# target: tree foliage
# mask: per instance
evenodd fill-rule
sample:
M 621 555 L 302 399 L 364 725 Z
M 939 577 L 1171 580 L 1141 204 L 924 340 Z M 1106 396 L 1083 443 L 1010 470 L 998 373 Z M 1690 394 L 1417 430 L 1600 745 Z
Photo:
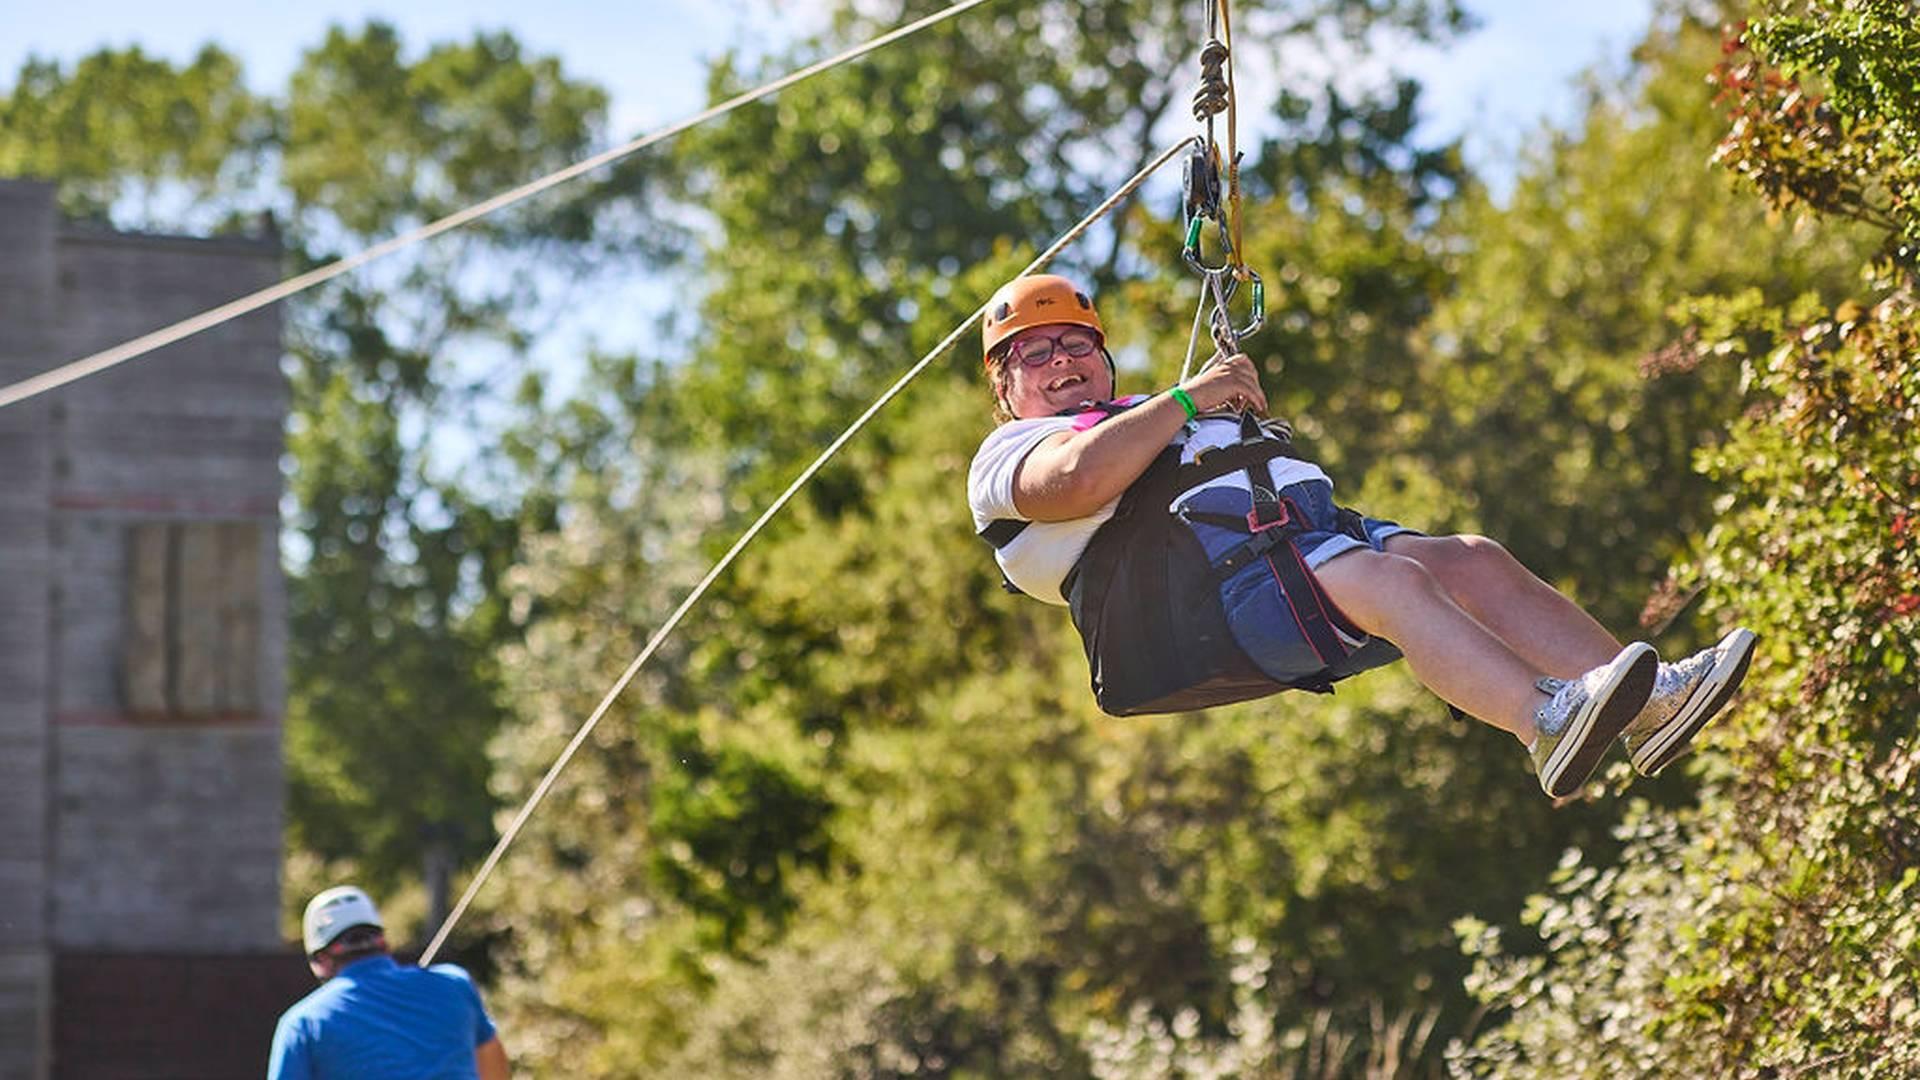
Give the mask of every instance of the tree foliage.
M 1920 319 L 1908 244 L 1915 212 L 1895 195 L 1917 150 L 1913 97 L 1817 96 L 1810 83 L 1876 81 L 1912 88 L 1920 76 L 1912 51 L 1886 51 L 1912 30 L 1910 6 L 1815 3 L 1757 21 L 1733 38 L 1717 77 L 1732 119 L 1719 157 L 1812 231 L 1864 220 L 1881 229 L 1879 255 L 1863 267 L 1872 295 L 1834 305 L 1811 295 L 1783 305 L 1755 291 L 1695 301 L 1688 361 L 1738 370 L 1746 404 L 1724 443 L 1699 455 L 1700 470 L 1728 492 L 1694 567 L 1716 616 L 1753 626 L 1763 641 L 1746 706 L 1710 740 L 1698 806 L 1670 812 L 1640 807 L 1621 830 L 1625 850 L 1619 866 L 1569 866 L 1555 890 L 1532 908 L 1545 952 L 1510 957 L 1495 933 L 1471 926 L 1468 941 L 1484 957 L 1476 988 L 1487 1002 L 1513 1009 L 1506 1024 L 1455 1056 L 1474 1075 L 1911 1075 L 1920 1065 L 1913 1020 L 1920 1007 L 1911 976 L 1920 932 L 1909 893 L 1920 876 L 1914 794 L 1920 571 L 1911 529 L 1920 500 L 1920 458 L 1914 456 Z
M 502 372 L 463 376 L 454 355 L 498 349 L 507 375 L 524 362 L 538 306 L 562 295 L 552 273 L 574 271 L 610 241 L 579 221 L 586 202 L 518 208 L 361 279 L 327 286 L 290 312 L 294 526 L 303 544 L 292 585 L 293 646 L 288 758 L 293 842 L 324 857 L 353 859 L 370 885 L 390 888 L 413 879 L 423 854 L 464 863 L 484 851 L 493 838 L 485 745 L 504 717 L 493 651 L 517 632 L 499 598 L 499 577 L 518 554 L 519 524 L 511 498 L 432 469 L 432 443 L 441 425 L 463 424 Z M 356 32 L 334 28 L 292 74 L 283 108 L 284 143 L 277 156 L 297 259 L 316 263 L 445 214 L 589 152 L 606 106 L 603 91 L 569 81 L 553 60 L 523 57 L 516 42 L 497 34 L 408 57 L 393 29 L 375 22 Z
M 1812 289 L 1836 301 L 1853 285 L 1859 242 L 1845 230 L 1810 233 L 1778 228 L 1753 201 L 1734 197 L 1724 174 L 1705 167 L 1722 129 L 1704 78 L 1719 58 L 1717 26 L 1685 8 L 1663 14 L 1637 49 L 1633 72 L 1617 85 L 1597 84 L 1578 131 L 1541 133 L 1505 207 L 1475 198 L 1464 209 L 1458 233 L 1470 247 L 1451 290 L 1422 334 L 1422 358 L 1404 438 L 1440 484 L 1469 494 L 1469 513 L 1447 525 L 1479 529 L 1509 545 L 1524 563 L 1552 576 L 1619 633 L 1631 627 L 1652 587 L 1712 521 L 1716 486 L 1689 467 L 1694 453 L 1717 443 L 1739 410 L 1737 375 L 1726 366 L 1676 367 L 1663 361 L 1685 330 L 1675 305 L 1690 296 L 1757 288 L 1777 303 Z M 1669 642 L 1681 647 L 1700 644 L 1700 629 L 1681 621 Z
M 1746 39 L 1758 52 L 1735 55 L 1719 70 L 1718 81 L 1738 109 L 1720 156 L 1730 169 L 1752 181 L 1775 207 L 1785 212 L 1804 207 L 1829 217 L 1863 222 L 1885 237 L 1884 257 L 1910 269 L 1920 262 L 1920 216 L 1913 211 L 1920 194 L 1920 166 L 1912 151 L 1920 142 L 1920 85 L 1915 82 L 1912 58 L 1920 47 L 1920 26 L 1910 5 L 1893 0 L 1870 0 L 1860 3 L 1787 8 L 1752 25 Z
M 381 891 L 420 879 L 422 858 L 468 860 L 492 840 L 485 743 L 503 718 L 493 651 L 514 632 L 495 584 L 517 552 L 520 507 L 506 494 L 432 460 L 442 426 L 466 427 L 494 384 L 525 361 L 537 313 L 604 258 L 649 253 L 634 232 L 644 175 L 630 166 L 569 197 L 526 206 L 293 300 L 285 310 L 292 415 L 289 430 L 290 697 L 286 724 L 291 846 L 321 860 L 340 860 Z M 134 49 L 101 49 L 70 66 L 30 58 L 0 100 L 0 173 L 56 180 L 67 212 L 147 230 L 221 230 L 272 217 L 291 272 L 310 269 L 582 156 L 603 136 L 605 95 L 498 33 L 409 55 L 393 28 L 376 22 L 354 30 L 336 28 L 305 55 L 282 92 L 249 91 L 239 61 L 212 45 L 180 68 Z M 495 355 L 492 371 L 454 355 Z
M 504 888 L 493 918 L 526 937 L 509 1000 L 563 1072 L 795 1070 L 803 1060 L 841 1061 L 841 1068 L 995 1075 L 1090 1067 L 1082 1039 L 1094 1017 L 1123 1019 L 1136 1002 L 1165 1017 L 1193 1006 L 1216 1033 L 1234 1010 L 1235 940 L 1286 953 L 1274 1000 L 1303 1024 L 1325 1003 L 1364 1013 L 1372 995 L 1407 1003 L 1421 991 L 1372 978 L 1405 967 L 1409 941 L 1428 985 L 1463 971 L 1442 914 L 1404 932 L 1329 931 L 1325 914 L 1361 902 L 1386 925 L 1420 903 L 1372 888 L 1378 872 L 1419 876 L 1467 850 L 1490 869 L 1511 857 L 1512 838 L 1463 830 L 1460 843 L 1435 847 L 1384 819 L 1453 812 L 1436 765 L 1410 806 L 1358 809 L 1336 828 L 1320 820 L 1343 782 L 1385 792 L 1422 747 L 1464 742 L 1437 705 L 1390 681 L 1384 705 L 1343 693 L 1342 734 L 1395 725 L 1418 702 L 1391 765 L 1322 731 L 1319 711 L 1296 700 L 1215 718 L 1115 726 L 1092 714 L 1077 644 L 1058 613 L 1005 598 L 967 523 L 955 486 L 986 424 L 976 357 L 930 373 L 807 491 L 685 625 L 688 653 L 665 659 L 668 695 L 618 710 L 631 767 L 614 785 L 636 801 L 677 782 L 678 758 L 657 751 L 665 732 L 695 730 L 705 745 L 742 749 L 807 784 L 830 804 L 826 869 L 779 877 L 796 902 L 786 917 L 732 889 L 745 928 L 727 955 L 704 947 L 697 899 L 644 872 L 658 845 L 709 881 L 775 875 L 758 857 L 705 864 L 694 844 L 675 856 L 660 820 L 598 819 L 564 801 L 521 853 L 527 884 L 549 877 L 571 849 L 597 852 L 592 876 L 622 879 L 635 919 L 552 927 L 537 890 Z M 650 390 L 677 418 L 618 430 L 611 445 L 696 447 L 723 471 L 708 554 L 895 373 L 1019 266 L 1019 252 L 1076 219 L 1122 171 L 1159 148 L 1153 121 L 1187 90 L 1160 66 L 1087 60 L 1191 51 L 1196 30 L 1161 7 L 1104 5 L 1097 26 L 1062 29 L 1065 10 L 1042 4 L 926 36 L 861 68 L 814 81 L 685 143 L 686 182 L 725 230 L 703 262 L 707 282 L 697 352 Z M 1381 354 L 1421 308 L 1390 296 L 1392 280 L 1431 281 L 1431 265 L 1401 270 L 1402 247 L 1368 261 L 1363 250 L 1399 222 L 1458 163 L 1445 152 L 1422 158 L 1422 180 L 1387 176 L 1413 159 L 1410 93 L 1342 103 L 1335 136 L 1302 104 L 1287 146 L 1318 139 L 1352 176 L 1305 161 L 1272 172 L 1322 182 L 1325 208 L 1355 203 L 1320 239 L 1330 265 L 1384 311 Z M 1102 308 L 1163 374 L 1187 320 L 1129 281 L 1174 280 L 1172 225 L 1141 211 L 1075 254 L 1075 265 L 1107 283 Z M 562 543 L 551 551 L 584 580 L 639 583 L 633 557 Z M 633 639 L 634 627 L 553 608 L 547 633 L 593 644 Z M 861 949 L 878 995 L 839 998 L 816 965 Z M 892 1048 L 876 1059 L 820 1048 L 829 1029 Z M 541 758 L 516 741 L 501 764 L 524 777 Z M 585 1001 L 616 981 L 625 1012 Z M 1518 762 L 1504 759 L 1503 788 L 1524 797 Z M 613 498 L 574 523 L 633 512 Z M 1283 36 L 1247 38 L 1250 59 Z M 748 80 L 722 68 L 715 94 Z M 1293 845 L 1311 849 L 1295 885 Z M 808 866 L 797 847 L 775 865 Z M 750 1003 L 792 999 L 772 1015 Z
M 659 694 L 619 712 L 627 733 L 602 736 L 629 766 L 579 781 L 620 790 L 634 807 L 678 765 L 655 740 L 690 727 L 708 744 L 747 749 L 827 800 L 826 844 L 800 833 L 789 855 L 689 866 L 707 879 L 776 874 L 795 902 L 784 915 L 743 899 L 730 949 L 707 947 L 696 898 L 645 872 L 661 822 L 555 806 L 492 917 L 523 934 L 509 1001 L 556 1068 L 587 1075 L 656 1070 L 815 1075 L 1007 1075 L 1149 1068 L 1165 1038 L 1193 1063 L 1242 1054 L 1280 1064 L 1317 1029 L 1354 1032 L 1334 1069 L 1436 1045 L 1471 1022 L 1451 920 L 1470 912 L 1509 922 L 1568 842 L 1606 847 L 1607 806 L 1545 813 L 1518 757 L 1482 732 L 1457 728 L 1401 675 L 1375 675 L 1326 704 L 1292 697 L 1206 716 L 1116 724 L 1092 714 L 1077 646 L 1058 613 L 1001 598 L 953 488 L 986 422 L 973 358 L 929 374 L 749 554 L 687 625 L 688 652 L 667 658 Z M 938 64 L 907 57 L 861 86 L 859 110 L 829 81 L 687 144 L 688 183 L 728 227 L 707 260 L 706 334 L 692 363 L 647 390 L 678 417 L 650 421 L 718 466 L 708 553 L 874 392 L 1018 265 L 1016 252 L 1084 207 L 1042 167 L 1026 172 L 1032 200 L 980 201 L 1000 178 L 989 154 L 1053 120 L 1027 128 L 1005 97 L 966 80 L 1050 62 L 985 62 L 936 37 Z M 1538 485 L 1473 482 L 1452 493 L 1427 478 L 1492 453 L 1470 423 L 1434 442 L 1431 416 L 1468 393 L 1424 338 L 1461 280 L 1512 291 L 1527 287 L 1473 260 L 1519 260 L 1528 228 L 1570 209 L 1543 199 L 1505 214 L 1486 204 L 1451 148 L 1418 143 L 1411 87 L 1374 96 L 1293 95 L 1282 106 L 1283 132 L 1250 163 L 1249 254 L 1274 282 L 1269 382 L 1351 489 L 1426 523 L 1525 520 Z M 1185 345 L 1192 283 L 1173 260 L 1175 224 L 1142 207 L 1088 259 L 1124 360 L 1169 378 Z M 1681 176 L 1712 150 L 1702 93 L 1660 111 L 1597 113 L 1592 139 L 1652 128 L 1637 145 Z M 590 854 L 580 880 L 621 881 L 623 917 L 556 923 L 536 886 Z M 660 581 L 602 549 L 560 541 L 552 550 L 593 596 Z M 1627 382 L 1666 314 L 1649 289 L 1631 343 L 1588 351 L 1579 378 Z M 1551 573 L 1636 559 L 1615 537 L 1575 532 L 1535 547 Z M 613 671 L 632 626 L 554 608 L 544 633 L 589 645 Z M 1488 350 L 1483 368 L 1518 386 L 1539 378 L 1540 351 Z M 1565 412 L 1612 453 L 1619 433 L 1586 391 L 1566 397 Z M 1640 164 L 1582 180 L 1598 200 L 1637 176 L 1646 201 L 1672 178 Z M 1725 186 L 1696 184 L 1674 219 L 1731 212 Z M 630 528 L 631 502 L 613 498 L 576 521 Z M 1616 611 L 1636 612 L 1658 565 L 1621 586 Z M 507 775 L 528 776 L 541 757 L 517 741 L 501 760 Z M 1698 435 L 1654 444 L 1680 475 Z M 1550 325 L 1562 341 L 1591 328 L 1577 310 Z M 948 127 L 917 120 L 923 99 L 953 108 Z M 828 850 L 826 869 L 790 875 L 803 850 Z M 623 421 L 608 446 L 659 445 Z M 1612 170 L 1611 146 L 1596 146 L 1577 165 Z M 1582 242 L 1612 257 L 1598 224 Z M 1792 263 L 1779 274 L 1801 288 L 1809 272 Z
M 138 48 L 102 50 L 80 59 L 70 71 L 53 62 L 29 56 L 0 103 L 0 175 L 59 179 L 61 207 L 70 215 L 150 227 L 181 226 L 179 200 L 167 198 L 170 188 L 183 188 L 189 204 L 231 204 L 233 191 L 248 191 L 260 177 L 259 147 L 273 136 L 273 105 L 246 88 L 238 59 L 210 44 L 182 68 L 146 55 Z
M 1540 132 L 1503 200 L 1421 132 L 1417 86 L 1286 87 L 1247 163 L 1247 257 L 1269 282 L 1269 327 L 1253 343 L 1272 397 L 1353 503 L 1424 529 L 1487 531 L 1624 631 L 1660 580 L 1665 652 L 1695 647 L 1737 618 L 1763 634 L 1748 704 L 1697 760 L 1627 801 L 1602 797 L 1549 811 L 1505 740 L 1455 723 L 1401 671 L 1207 714 L 1114 721 L 1093 710 L 1078 642 L 1059 611 L 1004 595 L 960 502 L 961 476 L 989 421 L 971 343 L 896 401 L 735 565 L 609 712 L 507 858 L 466 931 L 499 945 L 495 1004 L 517 1058 L 538 1074 L 573 1076 L 1394 1076 L 1456 1071 L 1497 1075 L 1722 1075 L 1754 1067 L 1911 1072 L 1912 856 L 1915 570 L 1912 29 L 1893 4 L 1819 2 L 1756 23 L 1726 56 L 1706 15 L 1665 7 L 1621 80 L 1598 80 L 1575 128 Z M 1183 125 L 1199 13 L 1133 0 L 1091 5 L 993 7 L 688 134 L 667 161 L 623 167 L 290 309 L 294 682 L 288 730 L 297 844 L 398 882 L 430 843 L 477 855 L 490 811 L 525 797 L 604 691 L 743 525 L 889 380 Z M 63 177 L 69 207 L 127 222 L 229 222 L 270 208 L 304 268 L 579 156 L 600 138 L 601 94 L 501 34 L 413 53 L 379 24 L 329 33 L 279 95 L 250 96 L 217 49 L 181 68 L 110 50 L 67 71 L 35 60 L 0 102 L 0 166 Z M 522 362 L 569 281 L 615 259 L 665 255 L 638 227 L 661 198 L 691 222 L 675 324 L 641 354 L 592 354 L 578 392 L 559 400 Z M 1093 281 L 1127 380 L 1163 386 L 1185 351 L 1196 286 L 1178 259 L 1178 213 L 1147 197 L 1070 252 L 1065 267 Z M 1364 52 L 1374 33 L 1445 36 L 1464 21 L 1452 4 L 1330 2 L 1251 4 L 1235 23 L 1238 64 L 1270 64 L 1305 41 Z M 713 97 L 892 25 L 919 5 L 848 4 L 792 54 L 714 65 Z M 477 457 L 485 476 L 435 468 L 433 432 L 466 425 L 477 404 L 513 417 Z M 124 139 L 87 101 L 121 93 L 153 121 Z

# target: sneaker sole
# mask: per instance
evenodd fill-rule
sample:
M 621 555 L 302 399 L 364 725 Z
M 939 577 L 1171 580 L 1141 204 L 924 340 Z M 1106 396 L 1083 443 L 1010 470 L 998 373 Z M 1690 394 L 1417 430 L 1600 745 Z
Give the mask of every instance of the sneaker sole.
M 1630 662 L 1621 666 L 1575 716 L 1570 719 L 1568 731 L 1540 774 L 1543 788 L 1552 798 L 1564 798 L 1578 791 L 1587 782 L 1612 743 L 1644 706 L 1653 688 L 1658 662 L 1654 649 L 1642 642 L 1622 651 L 1634 653 Z
M 1741 685 L 1750 663 L 1756 639 L 1750 631 L 1740 629 L 1732 632 L 1720 644 L 1728 653 L 1716 663 L 1701 684 L 1669 721 L 1650 735 L 1631 755 L 1632 766 L 1643 775 L 1656 776 L 1689 748 L 1692 737 L 1725 708 Z

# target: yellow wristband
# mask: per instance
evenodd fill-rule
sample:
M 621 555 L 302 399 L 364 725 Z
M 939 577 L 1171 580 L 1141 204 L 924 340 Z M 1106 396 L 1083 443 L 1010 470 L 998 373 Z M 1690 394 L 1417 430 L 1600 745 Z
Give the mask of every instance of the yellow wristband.
M 1198 411 L 1191 397 L 1184 388 L 1177 386 L 1169 391 L 1170 396 L 1180 404 L 1184 410 L 1188 420 L 1196 419 Z

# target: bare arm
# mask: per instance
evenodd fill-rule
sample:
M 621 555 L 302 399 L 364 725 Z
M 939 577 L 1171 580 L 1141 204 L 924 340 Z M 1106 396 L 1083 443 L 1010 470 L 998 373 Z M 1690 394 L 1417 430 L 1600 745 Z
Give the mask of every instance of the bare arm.
M 1014 477 L 1014 503 L 1021 516 L 1036 521 L 1063 521 L 1089 516 L 1134 483 L 1187 420 L 1184 408 L 1168 392 L 1082 432 L 1060 432 L 1037 445 L 1022 462 Z M 1263 414 L 1267 403 L 1251 361 L 1245 354 L 1236 354 L 1182 383 L 1200 413 L 1216 410 L 1238 399 Z
M 475 1051 L 476 1064 L 479 1080 L 509 1080 L 510 1074 L 509 1060 L 500 1039 L 496 1037 L 477 1047 Z

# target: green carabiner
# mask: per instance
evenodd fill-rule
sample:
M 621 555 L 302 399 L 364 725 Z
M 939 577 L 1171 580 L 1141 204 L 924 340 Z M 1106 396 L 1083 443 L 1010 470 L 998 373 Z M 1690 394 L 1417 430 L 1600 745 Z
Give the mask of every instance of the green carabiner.
M 1243 265 L 1240 269 L 1251 282 L 1250 310 L 1248 323 L 1236 331 L 1236 337 L 1242 339 L 1256 333 L 1264 324 L 1266 311 L 1265 307 L 1264 284 L 1259 274 Z

